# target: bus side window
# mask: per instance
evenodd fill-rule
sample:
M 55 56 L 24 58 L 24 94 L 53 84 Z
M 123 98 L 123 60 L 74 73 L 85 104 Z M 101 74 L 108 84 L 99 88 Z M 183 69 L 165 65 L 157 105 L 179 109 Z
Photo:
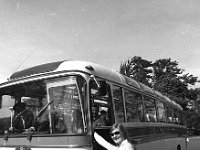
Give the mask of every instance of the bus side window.
M 149 122 L 157 122 L 156 108 L 155 101 L 155 100 L 149 97 L 145 96 L 144 97 L 144 102 L 146 115 L 145 115 L 146 117 L 146 121 Z
M 125 121 L 125 117 L 123 103 L 122 92 L 122 88 L 115 86 L 113 86 L 113 96 L 114 100 L 115 112 L 115 121 L 118 122 L 123 122 Z
M 142 122 L 144 121 L 143 114 L 142 100 L 142 95 L 138 93 L 128 90 L 125 89 L 124 92 L 125 99 L 126 105 L 126 109 L 127 121 L 130 122 Z
M 179 124 L 182 125 L 184 124 L 184 120 L 183 115 L 180 110 L 179 112 Z
M 9 127 L 12 126 L 12 118 L 14 114 L 13 108 L 15 101 L 12 97 L 8 95 L 4 95 L 3 97 L 2 95 L 2 106 L 0 110 L 0 135 L 3 135 L 5 130 L 9 131 L 8 130 Z
M 174 109 L 173 120 L 173 121 L 175 124 L 179 124 L 180 120 L 179 122 L 179 113 L 177 109 Z
M 167 121 L 168 123 L 172 123 L 173 121 L 173 112 L 172 108 L 168 105 L 166 106 L 167 116 Z
M 163 103 L 159 101 L 157 101 L 156 106 L 157 106 L 158 116 L 158 121 L 163 122 L 167 121 L 166 120 L 166 114 L 165 110 L 164 103 Z

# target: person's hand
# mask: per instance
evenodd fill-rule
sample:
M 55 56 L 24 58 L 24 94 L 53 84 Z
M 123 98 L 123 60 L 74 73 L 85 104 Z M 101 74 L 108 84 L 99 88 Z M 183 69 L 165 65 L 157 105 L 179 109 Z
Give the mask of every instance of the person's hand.
M 9 130 L 11 132 L 15 131 L 14 130 L 14 127 L 10 127 Z

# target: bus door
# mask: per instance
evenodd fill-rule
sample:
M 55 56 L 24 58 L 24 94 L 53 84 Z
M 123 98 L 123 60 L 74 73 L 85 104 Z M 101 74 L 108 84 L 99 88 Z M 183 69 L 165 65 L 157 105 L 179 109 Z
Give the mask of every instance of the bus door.
M 90 94 L 90 106 L 91 112 L 90 110 L 91 116 L 92 125 L 94 129 L 94 130 L 107 140 L 107 141 L 112 142 L 112 141 L 109 135 L 110 126 L 114 123 L 114 118 L 112 113 L 112 111 L 113 113 L 111 96 L 110 85 L 105 82 L 106 81 L 91 80 L 89 84 Z M 94 149 L 104 149 L 94 141 Z

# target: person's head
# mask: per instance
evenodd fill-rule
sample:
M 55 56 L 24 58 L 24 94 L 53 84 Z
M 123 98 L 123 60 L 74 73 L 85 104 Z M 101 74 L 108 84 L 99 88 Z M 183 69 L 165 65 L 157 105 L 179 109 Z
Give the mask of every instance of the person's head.
M 107 112 L 103 110 L 100 111 L 100 115 L 103 119 L 104 118 L 107 116 Z
M 19 113 L 26 109 L 26 104 L 24 103 L 17 103 L 13 106 L 13 110 L 17 113 Z
M 99 114 L 99 106 L 95 105 L 93 106 L 92 107 L 92 111 L 93 117 L 97 117 Z
M 115 123 L 111 128 L 110 133 L 112 140 L 118 145 L 120 145 L 124 140 L 128 139 L 128 136 L 126 131 L 123 125 L 119 123 Z

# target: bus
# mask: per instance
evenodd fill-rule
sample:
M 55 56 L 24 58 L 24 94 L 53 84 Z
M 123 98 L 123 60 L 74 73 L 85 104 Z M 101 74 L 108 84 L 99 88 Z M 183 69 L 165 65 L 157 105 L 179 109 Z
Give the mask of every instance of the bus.
M 143 84 L 121 74 L 116 71 L 91 62 L 74 60 L 64 60 L 40 65 L 19 71 L 13 73 L 7 81 L 0 84 L 0 149 L 19 150 L 40 150 L 51 149 L 62 150 L 66 149 L 77 150 L 98 150 L 103 148 L 95 142 L 93 135 L 95 131 L 103 137 L 109 142 L 113 143 L 109 135 L 110 126 L 117 122 L 122 123 L 128 132 L 129 136 L 136 146 L 137 150 L 184 150 L 187 148 L 186 135 L 186 128 L 183 123 L 182 110 L 181 106 L 160 93 Z M 94 127 L 96 117 L 104 113 L 104 124 L 98 124 Z

